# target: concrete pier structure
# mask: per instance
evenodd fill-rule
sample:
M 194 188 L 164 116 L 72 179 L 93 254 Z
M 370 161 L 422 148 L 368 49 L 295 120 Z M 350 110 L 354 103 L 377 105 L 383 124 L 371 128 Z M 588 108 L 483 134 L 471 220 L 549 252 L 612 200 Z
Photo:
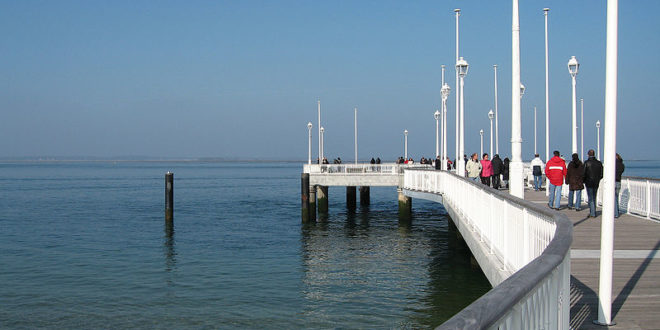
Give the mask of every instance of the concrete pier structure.
M 363 206 L 368 206 L 370 203 L 370 187 L 368 186 L 360 186 L 359 190 L 360 192 L 360 205 Z
M 353 210 L 353 212 L 356 208 L 356 187 L 354 186 L 347 186 L 346 189 L 346 206 L 348 210 Z M 360 189 L 361 190 L 362 186 Z

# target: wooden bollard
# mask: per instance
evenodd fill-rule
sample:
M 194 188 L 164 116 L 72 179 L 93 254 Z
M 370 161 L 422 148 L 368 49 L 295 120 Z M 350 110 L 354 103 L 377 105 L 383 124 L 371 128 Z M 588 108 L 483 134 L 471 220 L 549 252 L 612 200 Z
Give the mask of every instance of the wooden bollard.
M 174 206 L 173 193 L 174 188 L 173 187 L 173 173 L 168 171 L 165 175 L 165 217 L 166 221 L 173 221 L 173 210 Z
M 309 197 L 310 199 L 309 186 L 309 173 L 302 173 L 301 178 L 301 218 L 303 223 L 310 222 Z
M 354 186 L 347 186 L 346 189 L 346 205 L 348 210 L 354 211 L 356 208 L 356 187 Z

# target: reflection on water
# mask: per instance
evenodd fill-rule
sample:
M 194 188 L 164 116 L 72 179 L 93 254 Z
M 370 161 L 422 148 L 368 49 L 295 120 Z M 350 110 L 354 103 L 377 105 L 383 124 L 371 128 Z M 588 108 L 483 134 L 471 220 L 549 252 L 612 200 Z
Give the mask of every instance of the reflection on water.
M 309 326 L 332 327 L 342 326 L 361 327 L 429 327 L 438 325 L 491 288 L 481 271 L 471 267 L 469 249 L 456 239 L 456 234 L 448 231 L 446 212 L 440 207 L 429 203 L 419 208 L 430 210 L 413 213 L 412 221 L 398 221 L 398 213 L 392 209 L 381 211 L 360 209 L 356 212 L 341 211 L 330 213 L 327 220 L 302 226 L 301 231 L 301 253 L 304 276 L 302 291 L 305 301 L 304 315 L 306 319 L 315 321 Z

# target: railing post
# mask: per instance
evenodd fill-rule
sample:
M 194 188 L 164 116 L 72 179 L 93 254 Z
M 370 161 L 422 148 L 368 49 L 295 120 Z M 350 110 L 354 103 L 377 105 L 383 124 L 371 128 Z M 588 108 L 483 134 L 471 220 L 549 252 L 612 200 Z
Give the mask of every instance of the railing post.
M 523 247 L 523 257 L 524 255 L 523 265 L 519 265 L 521 266 L 526 265 L 530 260 L 530 250 L 529 245 L 530 240 L 529 233 L 529 218 L 528 211 L 525 207 L 525 209 L 523 209 L 523 242 L 524 246 Z
M 651 211 L 651 187 L 650 180 L 646 180 L 646 190 L 647 212 L 646 216 L 650 219 Z

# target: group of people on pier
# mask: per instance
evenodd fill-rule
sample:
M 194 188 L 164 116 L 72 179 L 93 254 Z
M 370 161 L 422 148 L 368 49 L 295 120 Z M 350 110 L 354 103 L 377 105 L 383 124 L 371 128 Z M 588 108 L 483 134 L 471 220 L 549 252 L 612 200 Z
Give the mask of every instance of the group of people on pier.
M 560 155 L 559 151 L 554 151 L 551 159 L 544 165 L 537 154 L 531 164 L 534 177 L 534 187 L 537 192 L 540 188 L 541 176 L 545 173 L 547 180 L 547 188 L 549 191 L 548 207 L 558 210 L 560 209 L 561 194 L 563 183 L 567 184 L 569 189 L 568 200 L 568 208 L 581 212 L 582 198 L 582 190 L 586 189 L 589 212 L 588 217 L 596 217 L 597 195 L 600 181 L 603 177 L 603 165 L 601 161 L 596 158 L 594 150 L 590 149 L 588 152 L 588 159 L 583 163 L 579 158 L 578 153 L 573 153 L 570 162 L 566 166 L 566 160 Z M 619 208 L 618 197 L 621 186 L 621 176 L 626 168 L 621 157 L 617 152 L 615 166 L 615 217 L 619 218 Z
M 466 176 L 470 179 L 496 189 L 504 188 L 508 188 L 509 174 L 509 166 L 510 160 L 506 157 L 503 161 L 499 156 L 499 154 L 495 154 L 492 160 L 489 159 L 489 153 L 484 153 L 479 161 L 478 153 L 473 153 L 469 160 L 465 159 L 466 165 Z

